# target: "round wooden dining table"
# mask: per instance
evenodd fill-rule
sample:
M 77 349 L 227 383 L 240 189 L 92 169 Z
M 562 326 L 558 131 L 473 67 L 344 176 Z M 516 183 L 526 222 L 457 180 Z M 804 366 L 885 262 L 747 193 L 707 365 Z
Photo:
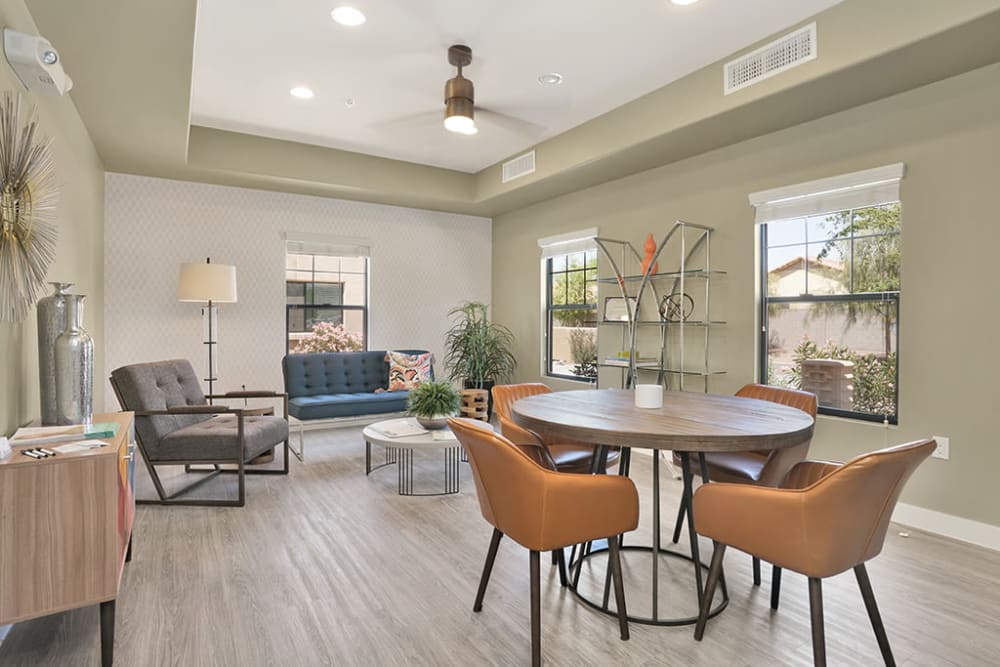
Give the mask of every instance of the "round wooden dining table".
M 540 434 L 548 442 L 573 442 L 594 444 L 597 460 L 606 459 L 608 447 L 653 449 L 652 545 L 624 547 L 650 552 L 652 556 L 651 616 L 628 616 L 631 621 L 656 625 L 682 625 L 696 623 L 697 615 L 663 618 L 659 611 L 659 563 L 661 555 L 678 556 L 693 561 L 699 609 L 703 595 L 702 568 L 691 503 L 693 479 L 689 462 L 691 453 L 770 450 L 798 445 L 812 438 L 814 419 L 799 409 L 757 399 L 701 393 L 665 391 L 661 408 L 639 408 L 634 405 L 634 390 L 618 389 L 553 392 L 522 398 L 512 405 L 512 417 L 518 425 Z M 660 547 L 660 449 L 678 452 L 682 462 L 683 490 L 691 550 L 690 557 Z M 577 595 L 588 604 L 609 614 L 606 576 L 604 602 L 594 601 L 581 594 L 578 585 L 581 561 L 578 557 L 572 583 Z M 726 605 L 729 597 L 723 587 L 723 601 L 710 612 L 717 615 Z M 703 458 L 698 456 L 703 482 L 708 482 L 708 471 Z M 619 466 L 622 473 L 628 473 L 628 464 Z

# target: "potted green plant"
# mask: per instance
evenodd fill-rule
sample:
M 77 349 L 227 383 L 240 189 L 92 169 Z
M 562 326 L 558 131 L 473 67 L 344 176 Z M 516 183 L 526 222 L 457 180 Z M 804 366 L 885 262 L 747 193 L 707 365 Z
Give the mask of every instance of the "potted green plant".
M 463 381 L 463 387 L 490 390 L 495 383 L 508 380 L 516 367 L 516 361 L 512 350 L 515 340 L 511 330 L 488 319 L 488 305 L 478 302 L 467 302 L 449 311 L 449 316 L 455 321 L 446 334 L 445 347 L 445 367 L 451 379 Z M 493 399 L 490 395 L 490 412 Z
M 448 382 L 431 381 L 422 383 L 408 392 L 408 412 L 415 417 L 421 425 L 428 429 L 436 429 L 443 428 L 447 423 L 447 419 L 458 411 L 460 400 L 459 392 Z

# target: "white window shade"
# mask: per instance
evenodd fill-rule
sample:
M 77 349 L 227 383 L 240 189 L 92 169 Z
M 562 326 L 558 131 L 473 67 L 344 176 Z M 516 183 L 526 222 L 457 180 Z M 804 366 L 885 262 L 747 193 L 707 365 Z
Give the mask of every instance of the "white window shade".
M 765 223 L 776 220 L 816 215 L 844 210 L 861 208 L 899 201 L 900 181 L 904 174 L 904 164 L 898 163 L 844 175 L 811 181 L 785 187 L 753 193 L 749 197 L 750 204 L 755 208 L 755 223 Z
M 365 239 L 335 237 L 319 234 L 297 233 L 293 234 L 289 233 L 284 235 L 286 246 L 286 251 L 291 254 L 330 256 L 369 257 L 371 253 L 370 242 Z
M 543 258 L 596 249 L 596 245 L 593 239 L 598 235 L 597 227 L 564 234 L 551 236 L 539 239 L 538 243 Z

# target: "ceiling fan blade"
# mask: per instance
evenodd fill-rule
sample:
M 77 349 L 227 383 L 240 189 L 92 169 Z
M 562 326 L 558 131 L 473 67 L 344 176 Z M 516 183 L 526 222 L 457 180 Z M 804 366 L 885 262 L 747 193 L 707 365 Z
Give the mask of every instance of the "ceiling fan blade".
M 443 109 L 431 111 L 431 110 L 391 117 L 373 122 L 369 126 L 376 129 L 407 128 L 412 128 L 420 126 L 429 126 L 435 123 L 439 124 L 443 122 Z
M 539 124 L 509 115 L 502 112 L 480 107 L 475 107 L 475 113 L 477 118 L 481 118 L 492 124 L 519 134 L 539 135 L 545 132 L 547 128 Z

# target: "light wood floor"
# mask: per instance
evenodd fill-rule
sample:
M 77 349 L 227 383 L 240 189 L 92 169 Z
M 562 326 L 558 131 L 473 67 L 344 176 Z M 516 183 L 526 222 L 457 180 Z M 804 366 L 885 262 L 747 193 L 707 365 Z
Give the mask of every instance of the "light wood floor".
M 180 665 L 513 665 L 529 663 L 527 551 L 506 540 L 502 544 L 482 614 L 470 611 L 491 530 L 480 516 L 470 472 L 464 463 L 460 495 L 421 498 L 396 496 L 396 470 L 387 467 L 366 478 L 360 428 L 307 433 L 308 463 L 293 461 L 290 477 L 249 477 L 245 509 L 139 507 L 132 562 L 126 567 L 118 604 L 116 664 L 122 666 Z M 615 620 L 587 608 L 559 585 L 554 569 L 543 559 L 543 660 L 550 665 L 809 665 L 811 660 L 807 591 L 804 577 L 786 573 L 780 612 L 769 610 L 769 568 L 759 589 L 751 586 L 749 557 L 731 550 L 725 561 L 732 602 L 708 627 L 704 642 L 694 642 L 691 627 L 661 628 L 633 624 L 631 641 L 619 641 Z M 898 664 L 917 667 L 1000 665 L 1000 554 L 913 531 L 905 538 L 893 525 L 883 553 L 868 566 Z M 94 607 L 18 624 L 0 646 L 0 665 L 99 665 L 98 613 Z M 881 660 L 853 576 L 849 572 L 824 584 L 830 665 L 879 665 Z M 677 613 L 692 613 L 695 607 L 691 566 L 677 559 L 664 559 L 663 599 L 673 600 Z M 628 603 L 635 612 L 648 605 L 648 567 L 631 557 L 626 565 Z M 669 535 L 681 483 L 665 477 L 663 532 Z M 428 453 L 417 482 L 439 482 L 443 473 L 438 455 Z M 648 497 L 651 458 L 635 456 L 632 476 Z M 638 535 L 626 539 L 632 543 L 649 539 L 647 498 Z M 142 480 L 140 493 L 149 494 L 148 480 Z

